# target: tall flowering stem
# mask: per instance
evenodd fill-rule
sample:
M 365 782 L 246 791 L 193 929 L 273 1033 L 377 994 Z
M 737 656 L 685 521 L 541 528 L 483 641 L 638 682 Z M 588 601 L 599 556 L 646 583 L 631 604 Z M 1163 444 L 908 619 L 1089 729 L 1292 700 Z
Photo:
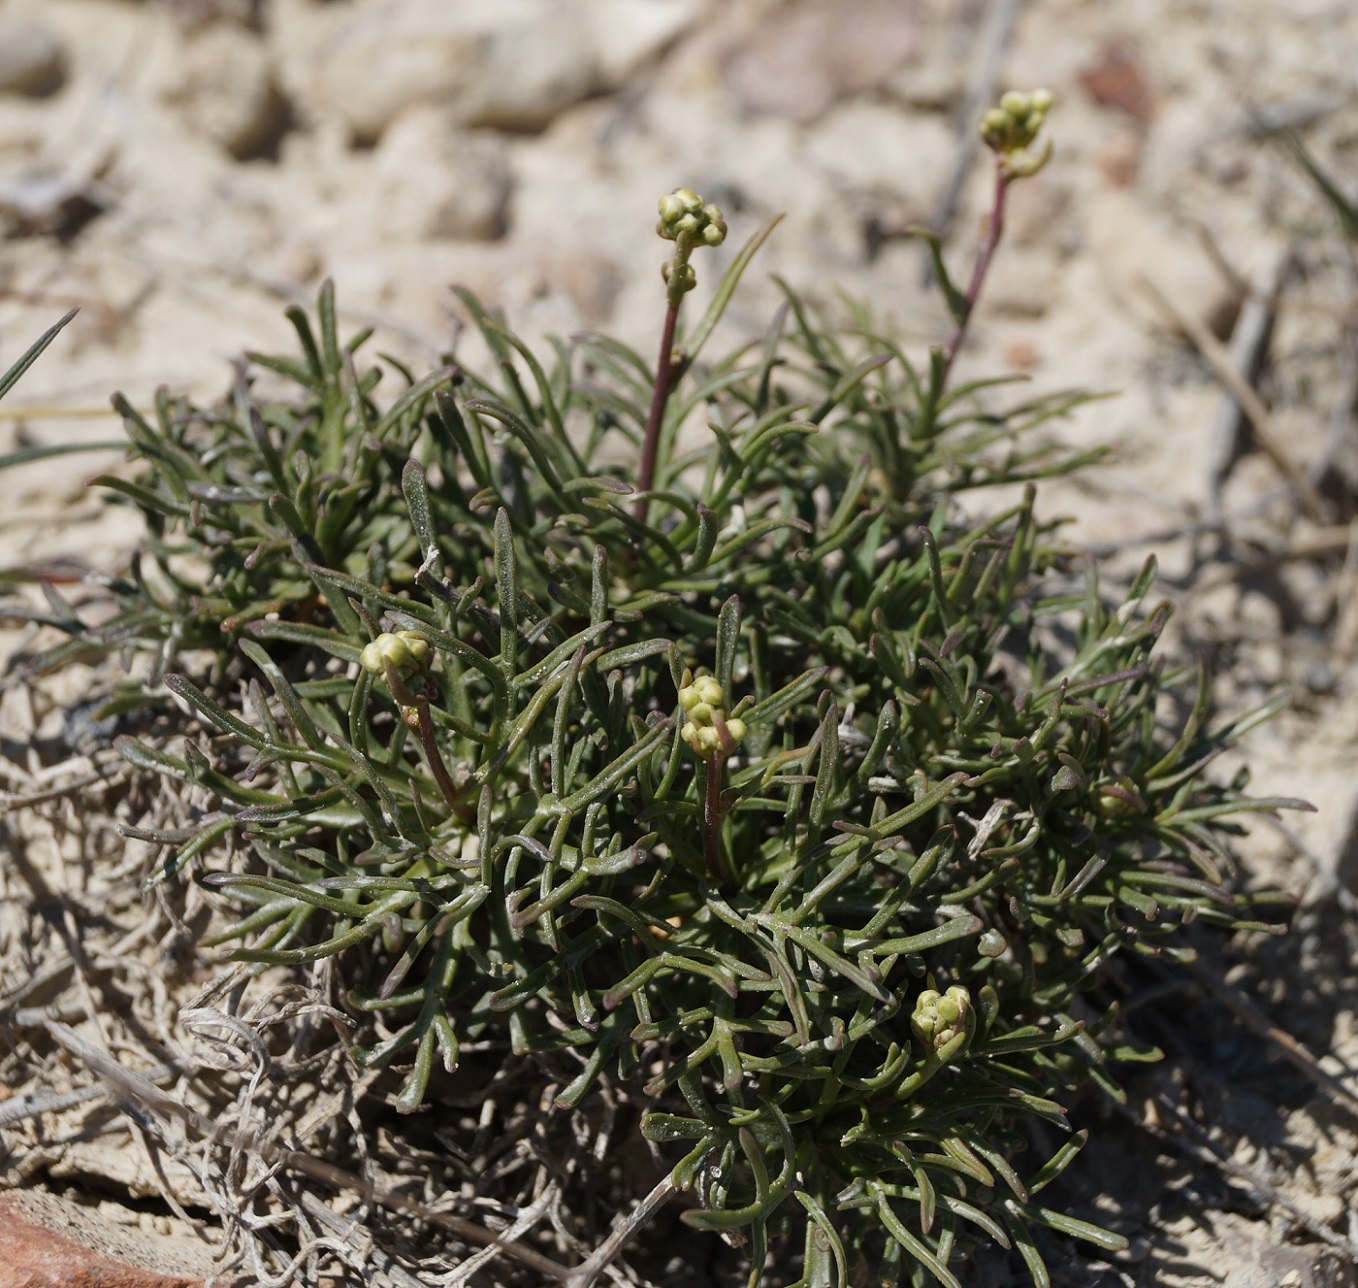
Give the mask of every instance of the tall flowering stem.
M 676 375 L 682 368 L 682 359 L 676 362 L 674 343 L 680 306 L 684 295 L 696 285 L 696 275 L 688 260 L 698 246 L 718 246 L 724 241 L 727 229 L 719 207 L 706 203 L 690 189 L 680 188 L 660 199 L 656 234 L 675 243 L 671 262 L 662 266 L 667 305 L 637 480 L 638 495 L 632 514 L 639 524 L 645 524 L 649 509 L 649 494 L 654 485 L 665 410 Z
M 703 675 L 695 679 L 687 673 L 679 692 L 679 703 L 686 719 L 680 730 L 682 739 L 705 765 L 703 792 L 704 853 L 709 876 L 717 885 L 727 887 L 731 878 L 721 855 L 721 768 L 723 760 L 743 742 L 746 732 L 745 722 L 727 712 L 725 695 L 721 685 L 713 676 Z
M 437 744 L 429 703 L 436 690 L 430 673 L 434 653 L 429 639 L 421 632 L 408 630 L 380 634 L 361 650 L 360 665 L 375 678 L 384 678 L 407 726 L 417 733 L 430 771 L 445 803 L 460 821 L 470 826 L 475 817 L 464 796 L 453 781 Z
M 649 494 L 654 482 L 661 428 L 672 382 L 674 337 L 679 313 L 679 301 L 671 296 L 668 300 L 656 368 L 655 381 L 647 420 L 637 483 L 640 494 L 634 505 L 633 514 L 638 523 L 646 523 L 649 505 Z
M 982 139 L 995 156 L 995 182 L 992 207 L 984 242 L 979 253 L 966 291 L 954 308 L 956 327 L 944 349 L 944 381 L 965 338 L 973 310 L 980 296 L 991 261 L 1003 234 L 1006 199 L 1013 181 L 1036 174 L 1048 161 L 1052 151 L 1049 139 L 1041 152 L 1029 151 L 1053 102 L 1050 91 L 1039 89 L 1030 93 L 1008 92 L 1002 97 L 998 106 L 986 112 L 979 126 Z
M 1005 205 L 1010 179 L 1002 160 L 997 160 L 993 203 L 984 242 L 978 255 L 964 299 L 963 311 L 944 350 L 944 374 L 945 378 L 965 338 L 972 311 L 980 295 L 991 260 L 1003 234 Z

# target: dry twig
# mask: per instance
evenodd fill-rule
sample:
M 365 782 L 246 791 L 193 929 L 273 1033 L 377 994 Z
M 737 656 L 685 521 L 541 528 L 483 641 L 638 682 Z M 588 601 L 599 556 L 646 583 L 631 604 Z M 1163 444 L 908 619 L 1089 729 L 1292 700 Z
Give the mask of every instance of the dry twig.
M 1232 370 L 1251 387 L 1263 360 L 1272 328 L 1277 299 L 1292 261 L 1290 249 L 1277 248 L 1254 277 L 1232 334 L 1229 355 Z M 1224 481 L 1238 452 L 1243 409 L 1239 398 L 1228 387 L 1213 433 L 1208 482 L 1208 510 L 1210 515 L 1219 515 Z
M 246 1138 L 228 1126 L 216 1124 L 198 1112 L 167 1095 L 142 1074 L 130 1071 L 65 1025 L 50 1021 L 45 1027 L 54 1040 L 107 1083 L 111 1091 L 119 1100 L 128 1101 L 165 1119 L 178 1120 L 208 1141 L 256 1152 L 264 1163 L 302 1174 L 329 1187 L 358 1194 L 365 1200 L 446 1229 L 469 1242 L 496 1249 L 554 1282 L 568 1282 L 574 1272 L 508 1236 L 496 1234 L 471 1221 L 432 1208 L 421 1202 L 388 1190 L 379 1189 L 370 1182 L 324 1160 L 300 1151 L 284 1149 L 270 1141 Z
M 1237 369 L 1228 350 L 1202 321 L 1176 305 L 1148 278 L 1142 278 L 1142 285 L 1172 322 L 1189 338 L 1239 405 L 1252 427 L 1258 444 L 1291 485 L 1309 516 L 1321 522 L 1326 517 L 1327 507 L 1303 468 L 1291 459 L 1271 415 L 1250 383 Z
M 1300 1042 L 1271 1021 L 1256 1004 L 1238 990 L 1231 987 L 1199 963 L 1190 963 L 1185 967 L 1193 979 L 1225 1005 L 1240 1022 L 1257 1035 L 1272 1043 L 1287 1061 L 1318 1088 L 1332 1103 L 1358 1118 L 1358 1096 L 1321 1067 L 1315 1056 Z

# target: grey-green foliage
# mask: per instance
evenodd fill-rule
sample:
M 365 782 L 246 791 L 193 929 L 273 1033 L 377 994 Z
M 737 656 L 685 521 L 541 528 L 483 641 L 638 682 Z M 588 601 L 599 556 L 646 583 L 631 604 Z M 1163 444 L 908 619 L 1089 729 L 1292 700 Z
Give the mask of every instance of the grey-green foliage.
M 1121 1239 L 1045 1206 L 1041 1192 L 1075 1154 L 1085 1134 L 1033 1167 L 1014 1163 L 1032 1119 L 1068 1128 L 1062 1098 L 1110 1076 L 1112 1017 L 1082 999 L 1116 953 L 1184 954 L 1183 923 L 1249 924 L 1252 899 L 1235 889 L 1224 817 L 1277 804 L 1204 783 L 1199 773 L 1240 729 L 1207 730 L 1202 684 L 1171 726 L 1164 695 L 1193 680 L 1150 659 L 1167 610 L 1142 611 L 1150 567 L 1118 608 L 1070 587 L 1068 560 L 1026 496 L 985 520 L 963 517 L 958 492 L 1052 475 L 1080 464 L 1029 433 L 1078 399 L 1049 397 L 981 411 L 975 388 L 948 389 L 939 354 L 922 371 L 861 315 L 835 325 L 790 292 L 764 338 L 710 365 L 681 362 L 645 523 L 634 518 L 625 458 L 639 446 L 652 384 L 650 365 L 617 340 L 590 336 L 540 359 L 465 296 L 496 361 L 487 374 L 450 364 L 421 379 L 385 360 L 404 388 L 384 410 L 358 339 L 341 345 L 327 288 L 316 329 L 295 310 L 301 357 L 253 357 L 293 390 L 265 400 L 244 371 L 224 406 L 203 410 L 161 396 L 153 423 L 121 403 L 139 473 L 102 481 L 144 511 L 148 531 L 130 575 L 113 586 L 121 611 L 98 629 L 55 614 L 72 638 L 40 664 L 92 646 L 155 650 L 167 684 L 223 736 L 177 749 L 124 739 L 133 765 L 217 791 L 222 810 L 151 878 L 189 872 L 240 904 L 240 920 L 215 937 L 248 963 L 306 963 L 334 954 L 352 1011 L 380 1014 L 391 1037 L 354 1049 L 357 1061 L 404 1071 L 397 1106 L 412 1111 L 469 1039 L 574 1053 L 576 1073 L 557 1100 L 578 1105 L 601 1076 L 642 1082 L 654 1106 L 642 1129 L 670 1151 L 694 1227 L 744 1232 L 756 1283 L 771 1237 L 802 1239 L 803 1284 L 842 1284 L 864 1256 L 890 1281 L 957 1283 L 956 1263 L 978 1238 L 1014 1247 L 1044 1283 L 1035 1224 L 1114 1249 Z M 712 772 L 683 743 L 677 694 L 686 668 L 708 668 L 748 731 Z M 385 668 L 369 643 L 402 630 L 433 650 Z M 184 650 L 208 648 L 216 659 L 190 676 L 168 670 Z M 696 417 L 710 426 L 690 453 L 678 427 Z M 244 860 L 218 871 L 227 834 L 243 843 Z M 164 700 L 131 687 L 110 709 Z M 705 848 L 705 819 L 720 828 L 718 855 Z

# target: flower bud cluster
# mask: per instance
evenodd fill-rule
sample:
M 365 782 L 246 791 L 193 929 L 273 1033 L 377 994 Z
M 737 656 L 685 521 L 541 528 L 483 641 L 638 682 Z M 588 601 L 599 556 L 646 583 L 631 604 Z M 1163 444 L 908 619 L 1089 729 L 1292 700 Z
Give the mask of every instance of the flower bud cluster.
M 679 188 L 659 200 L 660 218 L 656 227 L 659 237 L 676 242 L 672 263 L 662 265 L 662 273 L 671 302 L 676 305 L 683 294 L 693 289 L 696 284 L 696 275 L 688 261 L 693 248 L 703 245 L 716 247 L 724 241 L 728 229 L 718 207 L 712 203 L 705 204 L 691 189 Z
M 688 188 L 679 188 L 661 198 L 658 203 L 660 217 L 656 228 L 658 235 L 667 240 L 676 241 L 685 236 L 691 244 L 703 244 L 713 247 L 720 245 L 725 239 L 727 227 L 719 208 L 714 204 L 704 204 L 699 196 Z
M 361 651 L 360 662 L 364 669 L 375 676 L 385 676 L 388 663 L 401 679 L 407 681 L 428 671 L 432 658 L 432 646 L 428 638 L 420 632 L 406 630 L 401 632 L 380 634 Z
M 998 106 L 987 111 L 980 122 L 980 136 L 987 146 L 1003 159 L 1005 167 L 1013 177 L 1025 177 L 1036 173 L 1047 161 L 1051 152 L 1050 140 L 1039 154 L 1027 151 L 1036 137 L 1054 101 L 1052 93 L 1044 88 L 1027 93 L 1011 91 L 1003 95 Z
M 722 688 L 714 676 L 699 676 L 679 690 L 679 703 L 687 718 L 680 732 L 683 739 L 697 756 L 709 761 L 719 753 L 728 754 L 741 744 L 746 734 L 746 725 L 742 719 L 729 717 Z
M 936 1052 L 961 1035 L 973 1032 L 975 1021 L 969 991 L 962 985 L 952 985 L 943 995 L 933 989 L 924 990 L 917 999 L 911 1018 L 912 1033 L 928 1053 Z

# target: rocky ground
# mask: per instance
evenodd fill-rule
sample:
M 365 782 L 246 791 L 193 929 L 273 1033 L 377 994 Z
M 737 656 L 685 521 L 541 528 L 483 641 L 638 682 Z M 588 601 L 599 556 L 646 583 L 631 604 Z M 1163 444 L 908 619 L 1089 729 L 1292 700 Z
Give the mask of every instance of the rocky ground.
M 962 375 L 1014 372 L 1044 391 L 1077 386 L 1115 395 L 1084 407 L 1058 430 L 1071 441 L 1112 447 L 1108 464 L 1047 492 L 1047 512 L 1072 515 L 1071 538 L 1101 554 L 1113 582 L 1154 551 L 1179 612 L 1170 648 L 1211 658 L 1224 709 L 1238 711 L 1284 688 L 1294 705 L 1249 740 L 1256 787 L 1313 801 L 1318 812 L 1258 825 L 1244 844 L 1254 879 L 1280 883 L 1300 897 L 1297 934 L 1236 967 L 1259 1009 L 1252 1032 L 1200 1000 L 1201 1032 L 1175 1039 L 1184 1062 L 1134 1087 L 1125 1174 L 1088 1176 L 1110 1204 L 1143 1211 L 1128 1259 L 1067 1282 L 1329 1286 L 1358 1282 L 1353 890 L 1358 889 L 1358 363 L 1354 244 L 1277 135 L 1293 129 L 1350 195 L 1358 167 L 1358 9 L 1346 0 L 1027 0 L 6 0 L 0 17 L 0 370 L 70 306 L 82 312 L 0 408 L 0 448 L 119 437 L 107 396 L 117 388 L 144 406 L 160 384 L 208 400 L 227 389 L 233 355 L 290 346 L 282 310 L 333 277 L 345 321 L 376 326 L 383 349 L 425 367 L 448 348 L 459 315 L 449 284 L 467 284 L 529 337 L 606 328 L 649 352 L 660 320 L 656 196 L 684 183 L 723 205 L 733 231 L 725 256 L 772 213 L 787 212 L 727 327 L 762 330 L 775 271 L 811 294 L 859 297 L 918 349 L 947 333 L 911 224 L 940 228 L 959 275 L 969 263 L 989 194 L 971 123 L 996 88 L 1049 86 L 1056 157 L 1040 177 L 1015 189 L 1005 243 L 962 358 Z M 131 515 L 96 502 L 82 481 L 119 458 L 115 453 L 24 465 L 1 476 L 0 569 L 117 569 L 136 531 Z M 0 827 L 58 892 L 71 875 L 71 829 L 34 810 L 48 781 L 35 750 L 65 717 L 23 704 L 10 689 L 0 705 Z M 158 1192 L 118 1151 L 57 1139 L 0 1106 L 5 1177 L 112 1196 Z M 1279 1024 L 1319 1055 L 1322 1088 L 1282 1069 Z M 1186 1079 L 1210 1129 L 1201 1141 L 1171 1115 Z M 136 1211 L 112 1202 L 111 1220 L 168 1229 L 175 1221 L 147 1200 Z M 69 1054 L 50 1087 L 74 1088 L 79 1060 Z M 18 914 L 0 924 L 0 944 L 15 961 Z M 1008 1283 L 1007 1269 L 979 1267 L 985 1283 Z

